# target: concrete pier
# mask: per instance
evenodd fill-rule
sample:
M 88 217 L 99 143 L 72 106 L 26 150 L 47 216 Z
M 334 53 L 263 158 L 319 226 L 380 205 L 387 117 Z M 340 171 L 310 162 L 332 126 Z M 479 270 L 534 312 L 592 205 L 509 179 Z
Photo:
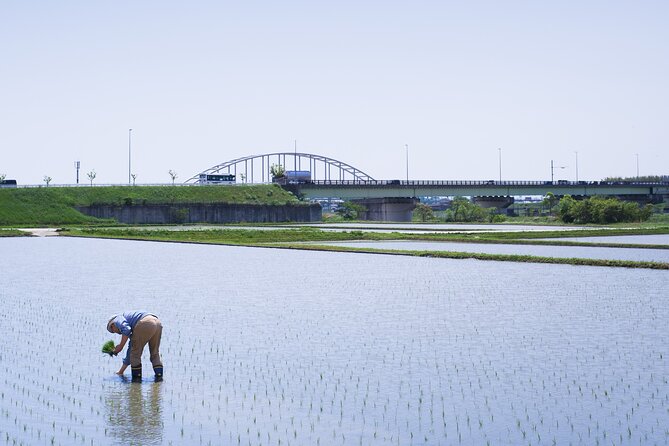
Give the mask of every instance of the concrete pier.
M 476 196 L 472 198 L 472 202 L 483 208 L 494 208 L 503 209 L 508 207 L 514 203 L 514 197 L 510 196 Z
M 353 203 L 364 206 L 367 209 L 358 216 L 362 220 L 379 221 L 408 222 L 412 222 L 412 213 L 419 201 L 417 198 L 368 198 L 352 200 Z

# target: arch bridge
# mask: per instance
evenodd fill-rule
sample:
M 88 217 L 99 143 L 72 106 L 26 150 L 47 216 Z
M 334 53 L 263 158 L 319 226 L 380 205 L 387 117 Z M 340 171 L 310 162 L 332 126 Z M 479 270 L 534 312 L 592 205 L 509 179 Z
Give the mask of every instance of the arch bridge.
M 235 174 L 237 182 L 248 183 L 268 183 L 272 181 L 271 169 L 273 165 L 279 165 L 286 171 L 310 171 L 310 181 L 338 181 L 358 183 L 376 182 L 373 178 L 364 172 L 344 162 L 323 156 L 314 154 L 298 152 L 278 152 L 274 153 L 247 156 L 231 160 L 211 167 L 186 180 L 186 183 L 199 183 L 201 174 Z

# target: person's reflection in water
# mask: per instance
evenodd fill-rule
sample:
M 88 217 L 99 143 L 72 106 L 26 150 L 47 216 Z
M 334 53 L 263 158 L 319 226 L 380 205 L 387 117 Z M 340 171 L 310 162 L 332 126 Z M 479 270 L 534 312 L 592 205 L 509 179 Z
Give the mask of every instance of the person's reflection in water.
M 107 396 L 108 421 L 110 425 L 106 434 L 111 437 L 115 443 L 127 445 L 143 445 L 162 444 L 163 427 L 162 412 L 162 383 L 158 382 L 131 383 L 128 378 L 121 378 L 121 382 L 113 386 Z

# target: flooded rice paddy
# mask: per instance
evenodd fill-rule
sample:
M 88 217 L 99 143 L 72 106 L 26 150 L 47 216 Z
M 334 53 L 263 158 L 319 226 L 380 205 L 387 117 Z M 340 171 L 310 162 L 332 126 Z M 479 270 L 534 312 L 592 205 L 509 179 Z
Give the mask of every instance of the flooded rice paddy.
M 440 251 L 518 255 L 525 255 L 564 258 L 578 258 L 612 260 L 652 261 L 663 262 L 669 262 L 669 249 L 591 247 L 506 244 L 487 244 L 399 240 L 397 241 L 352 241 L 330 242 L 309 242 L 312 244 L 338 246 L 357 248 L 365 248 L 384 249 L 403 251 Z M 559 241 L 566 240 L 560 237 Z
M 669 399 L 668 368 L 669 273 L 663 271 L 409 257 L 70 238 L 0 239 L 0 250 L 5 261 L 0 278 L 0 322 L 4 340 L 0 356 L 0 440 L 6 444 L 103 445 L 111 444 L 346 445 L 524 444 L 641 445 L 669 443 Z M 104 328 L 110 314 L 140 307 L 159 314 L 164 326 L 162 349 L 165 372 L 164 382 L 131 383 L 114 375 L 121 361 L 99 353 L 102 343 L 112 337 Z M 145 352 L 144 370 L 151 369 Z
M 328 229 L 347 230 L 373 230 L 376 232 L 391 232 L 395 231 L 406 232 L 439 232 L 443 231 L 454 232 L 504 232 L 547 231 L 578 231 L 586 229 L 586 227 L 576 226 L 523 225 L 511 224 L 494 224 L 444 223 L 435 224 L 421 223 L 345 223 L 339 223 L 305 224 L 299 226 L 311 226 L 320 228 L 324 230 Z
M 615 236 L 576 237 L 562 237 L 558 240 L 565 241 L 574 241 L 590 243 L 604 243 L 627 244 L 654 245 L 662 245 L 669 246 L 669 234 L 661 234 L 659 235 L 637 235 Z

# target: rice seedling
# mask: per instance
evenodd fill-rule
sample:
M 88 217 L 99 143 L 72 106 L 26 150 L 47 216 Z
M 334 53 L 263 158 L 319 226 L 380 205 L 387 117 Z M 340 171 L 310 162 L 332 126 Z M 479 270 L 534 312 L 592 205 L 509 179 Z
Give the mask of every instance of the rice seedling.
M 171 377 L 155 389 L 151 380 L 134 387 L 114 376 L 108 362 L 74 342 L 58 353 L 82 361 L 75 369 L 60 363 L 49 369 L 41 364 L 56 361 L 56 356 L 39 348 L 50 341 L 50 333 L 40 328 L 54 318 L 72 317 L 84 337 L 94 339 L 102 330 L 94 321 L 100 305 L 85 301 L 82 285 L 57 278 L 59 265 L 44 262 L 45 279 L 22 278 L 11 272 L 0 276 L 0 298 L 7 309 L 0 316 L 7 343 L 0 355 L 0 432 L 9 444 L 42 444 L 108 444 L 144 419 L 141 443 L 236 444 L 356 444 L 375 445 L 416 444 L 665 444 L 667 436 L 665 425 L 669 396 L 666 374 L 666 299 L 658 272 L 620 271 L 621 277 L 604 274 L 599 269 L 538 265 L 522 266 L 466 263 L 477 275 L 475 282 L 461 275 L 461 264 L 414 258 L 390 258 L 362 264 L 349 254 L 268 252 L 221 248 L 235 256 L 235 265 L 228 266 L 218 249 L 150 246 L 110 242 L 136 264 L 112 266 L 129 281 L 112 292 L 131 293 L 124 287 L 134 285 L 140 301 L 156 307 L 162 317 L 189 327 L 189 332 L 167 325 L 162 349 Z M 154 256 L 175 250 L 193 267 L 173 264 L 150 270 L 156 281 L 146 279 L 147 249 Z M 209 279 L 243 277 L 243 287 L 230 287 L 224 300 Z M 253 265 L 269 256 L 277 266 L 259 276 Z M 319 277 L 318 286 L 292 287 L 299 277 Z M 77 265 L 95 274 L 95 262 Z M 276 288 L 295 290 L 278 298 Z M 99 287 L 101 302 L 112 294 Z M 193 289 L 206 298 L 191 300 Z M 569 282 L 554 276 L 569 273 Z M 16 286 L 34 287 L 29 294 Z M 64 266 L 74 267 L 74 255 Z M 342 283 L 355 292 L 342 292 Z
M 113 340 L 109 340 L 103 344 L 101 352 L 107 354 L 110 356 L 115 356 L 114 350 L 116 346 Z

